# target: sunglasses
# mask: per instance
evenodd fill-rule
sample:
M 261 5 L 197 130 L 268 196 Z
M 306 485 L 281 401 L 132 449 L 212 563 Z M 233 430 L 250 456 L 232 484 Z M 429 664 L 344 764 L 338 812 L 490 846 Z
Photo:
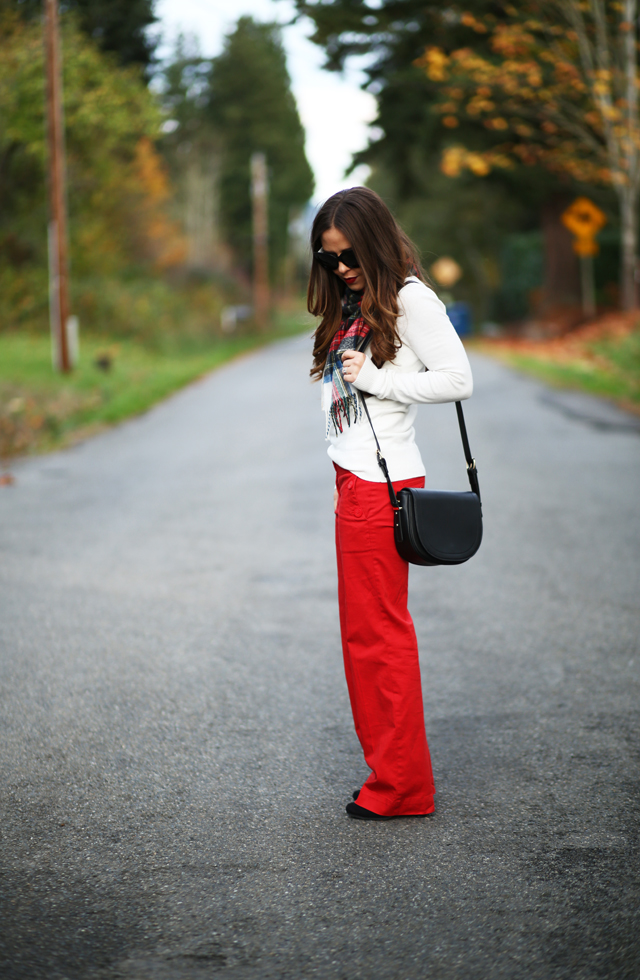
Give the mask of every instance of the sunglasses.
M 336 271 L 341 263 L 350 269 L 359 268 L 359 263 L 353 250 L 349 248 L 338 254 L 321 250 L 313 252 L 313 256 L 326 268 Z

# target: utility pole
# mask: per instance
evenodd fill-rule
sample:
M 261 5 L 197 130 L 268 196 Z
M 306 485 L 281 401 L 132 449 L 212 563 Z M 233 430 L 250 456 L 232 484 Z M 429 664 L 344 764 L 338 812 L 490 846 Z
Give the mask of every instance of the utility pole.
M 64 123 L 63 119 L 61 57 L 57 0 L 44 0 L 45 14 L 45 45 L 47 84 L 47 115 L 50 215 L 48 242 L 49 248 L 49 284 L 50 320 L 55 367 L 62 372 L 70 372 L 72 365 L 68 328 L 69 310 L 68 258 L 65 172 Z
M 268 192 L 266 159 L 263 152 L 255 152 L 251 158 L 251 185 L 253 212 L 254 305 L 254 316 L 257 327 L 261 330 L 265 330 L 268 322 L 269 308 L 268 259 L 268 225 L 267 202 Z

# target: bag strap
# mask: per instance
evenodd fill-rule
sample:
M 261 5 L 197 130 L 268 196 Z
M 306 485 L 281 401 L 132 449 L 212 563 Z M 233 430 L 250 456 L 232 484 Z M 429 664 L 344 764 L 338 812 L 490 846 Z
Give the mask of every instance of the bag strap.
M 460 431 L 467 467 L 467 473 L 471 489 L 480 499 L 480 493 L 476 462 L 471 453 L 462 406 L 460 401 L 455 402 Z M 378 464 L 386 480 L 391 505 L 394 510 L 400 510 L 401 507 L 390 478 L 386 461 L 382 455 L 379 443 L 370 415 L 364 394 L 359 394 L 373 434 L 376 446 L 376 452 Z
M 391 505 L 395 512 L 401 508 L 390 478 L 386 461 L 382 455 L 379 443 L 369 412 L 365 397 L 362 394 L 360 395 L 365 412 L 372 430 L 376 446 L 376 452 L 378 464 L 386 479 L 389 495 Z
M 472 455 L 468 438 L 464 416 L 461 401 L 455 401 L 459 427 L 467 466 L 467 473 L 471 489 L 480 499 L 480 493 L 476 462 Z

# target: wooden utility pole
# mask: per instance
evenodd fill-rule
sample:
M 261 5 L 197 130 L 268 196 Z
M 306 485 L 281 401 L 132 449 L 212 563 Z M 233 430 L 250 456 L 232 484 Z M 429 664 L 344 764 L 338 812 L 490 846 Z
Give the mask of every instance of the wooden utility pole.
M 61 57 L 57 0 L 44 0 L 45 14 L 45 45 L 47 84 L 47 115 L 50 213 L 49 237 L 49 279 L 50 321 L 55 364 L 59 371 L 68 372 L 72 367 L 68 330 L 69 307 L 68 258 L 65 171 L 64 123 L 63 119 Z
M 268 259 L 268 217 L 267 210 L 268 192 L 266 159 L 264 153 L 256 152 L 251 156 L 251 184 L 253 211 L 254 306 L 254 315 L 256 324 L 260 330 L 266 329 L 268 322 L 269 306 Z

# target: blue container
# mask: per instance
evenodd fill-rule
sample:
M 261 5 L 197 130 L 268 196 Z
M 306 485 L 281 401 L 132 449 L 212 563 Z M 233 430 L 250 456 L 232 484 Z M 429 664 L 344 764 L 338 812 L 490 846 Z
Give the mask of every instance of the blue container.
M 472 322 L 471 311 L 468 303 L 464 302 L 456 302 L 446 307 L 447 313 L 458 335 L 462 337 L 471 334 L 472 330 Z

